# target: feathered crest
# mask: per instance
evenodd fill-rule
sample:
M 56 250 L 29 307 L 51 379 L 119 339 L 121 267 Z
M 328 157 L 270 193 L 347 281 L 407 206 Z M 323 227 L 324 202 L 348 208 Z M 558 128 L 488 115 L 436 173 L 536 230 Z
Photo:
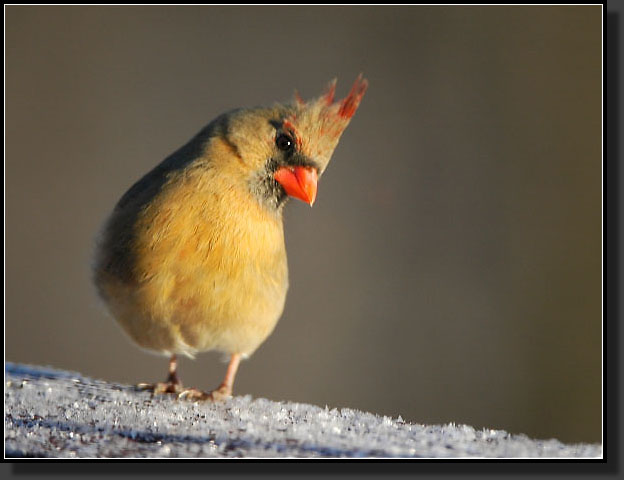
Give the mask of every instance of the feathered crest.
M 304 101 L 299 94 L 295 91 L 294 113 L 283 120 L 283 128 L 292 131 L 302 152 L 316 161 L 321 167 L 321 172 L 325 169 L 342 133 L 355 113 L 368 87 L 368 82 L 360 74 L 354 83 L 348 95 L 342 100 L 334 101 L 337 80 L 335 79 L 330 82 L 321 96 L 308 102 Z

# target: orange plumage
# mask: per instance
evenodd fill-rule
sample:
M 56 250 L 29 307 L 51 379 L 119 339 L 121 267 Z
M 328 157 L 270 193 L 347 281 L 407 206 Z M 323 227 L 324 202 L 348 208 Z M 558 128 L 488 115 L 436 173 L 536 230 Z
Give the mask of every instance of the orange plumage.
M 186 144 L 141 179 L 121 198 L 104 228 L 98 245 L 94 270 L 95 284 L 113 316 L 139 346 L 171 356 L 168 382 L 149 386 L 156 391 L 174 392 L 193 398 L 220 398 L 231 395 L 234 378 L 240 359 L 252 354 L 273 330 L 283 310 L 288 286 L 288 277 L 282 218 L 282 212 L 287 196 L 293 196 L 311 204 L 316 196 L 316 182 L 325 169 L 342 133 L 359 104 L 367 85 L 360 75 L 348 96 L 340 102 L 333 103 L 334 82 L 325 95 L 306 103 L 299 99 L 292 105 L 236 110 L 218 117 Z M 208 394 L 194 389 L 182 389 L 176 373 L 175 354 L 193 355 L 211 349 L 232 355 L 225 380 L 218 389 Z

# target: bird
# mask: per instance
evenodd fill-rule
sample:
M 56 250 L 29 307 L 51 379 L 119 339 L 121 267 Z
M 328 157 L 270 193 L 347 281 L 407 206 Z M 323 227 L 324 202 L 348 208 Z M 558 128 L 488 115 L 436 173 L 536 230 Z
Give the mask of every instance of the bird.
M 345 98 L 335 100 L 336 79 L 332 80 L 320 96 L 305 102 L 296 90 L 293 100 L 268 107 L 238 108 L 218 116 L 187 142 L 132 185 L 118 201 L 97 236 L 93 266 L 93 279 L 97 292 L 110 313 L 130 338 L 141 348 L 169 358 L 168 376 L 164 382 L 138 384 L 153 393 L 170 393 L 189 400 L 223 400 L 232 396 L 234 381 L 240 362 L 253 354 L 272 332 L 283 312 L 289 284 L 282 211 L 290 197 L 314 205 L 318 181 L 324 172 L 343 132 L 358 108 L 369 84 L 360 73 Z M 178 355 L 191 357 L 206 351 L 217 351 L 230 357 L 227 371 L 220 385 L 211 391 L 183 387 L 177 372 Z

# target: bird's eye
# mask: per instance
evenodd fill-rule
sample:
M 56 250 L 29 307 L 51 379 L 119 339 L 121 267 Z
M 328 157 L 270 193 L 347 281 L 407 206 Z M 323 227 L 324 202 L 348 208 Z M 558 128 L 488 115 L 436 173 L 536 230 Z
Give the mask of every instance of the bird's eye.
M 288 151 L 293 149 L 294 143 L 292 139 L 289 135 L 282 133 L 277 136 L 276 141 L 276 145 L 279 149 L 283 151 Z

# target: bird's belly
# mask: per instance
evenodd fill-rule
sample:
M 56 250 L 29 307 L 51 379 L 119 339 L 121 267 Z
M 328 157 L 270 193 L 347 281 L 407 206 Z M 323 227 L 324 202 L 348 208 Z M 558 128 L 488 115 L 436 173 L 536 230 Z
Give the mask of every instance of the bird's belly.
M 198 351 L 217 350 L 229 353 L 251 354 L 268 336 L 273 330 L 283 310 L 288 286 L 286 268 L 267 269 L 250 262 L 242 262 L 233 269 L 229 268 L 217 271 L 197 272 L 189 277 L 178 279 L 170 295 L 170 303 L 176 311 L 171 314 L 171 322 L 180 340 Z
M 150 270 L 151 274 L 137 284 L 129 285 L 115 281 L 106 283 L 103 289 L 114 316 L 128 334 L 142 347 L 168 354 L 177 353 L 192 355 L 198 352 L 211 350 L 251 355 L 273 330 L 283 310 L 288 287 L 287 268 L 285 251 L 259 257 L 249 256 L 228 256 L 218 255 L 201 258 L 176 251 L 161 259 L 158 267 Z

